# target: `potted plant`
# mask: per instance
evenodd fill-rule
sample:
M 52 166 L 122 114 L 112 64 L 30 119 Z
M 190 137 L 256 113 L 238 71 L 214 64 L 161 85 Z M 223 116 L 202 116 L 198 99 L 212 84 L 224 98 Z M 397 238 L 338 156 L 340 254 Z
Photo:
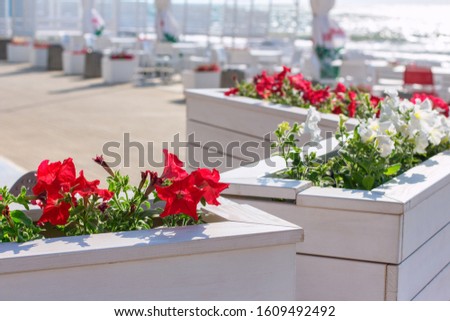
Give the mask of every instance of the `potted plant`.
M 184 70 L 182 73 L 182 80 L 184 89 L 207 88 L 220 88 L 220 67 L 216 64 L 203 64 L 198 66 L 193 70 Z
M 195 133 L 195 139 L 202 147 L 211 141 L 219 142 L 223 146 L 229 145 L 232 141 L 261 143 L 270 139 L 269 135 L 277 125 L 283 121 L 294 122 L 305 122 L 309 106 L 314 106 L 322 113 L 319 125 L 324 132 L 333 132 L 339 121 L 339 113 L 352 117 L 370 115 L 377 110 L 380 99 L 365 92 L 347 88 L 343 84 L 339 84 L 333 89 L 327 86 L 316 85 L 304 78 L 302 74 L 291 74 L 289 67 L 284 67 L 281 72 L 270 75 L 265 72 L 255 77 L 253 81 L 239 83 L 236 87 L 226 91 L 215 89 L 194 89 L 186 91 L 187 115 L 187 134 Z M 232 167 L 237 166 L 242 160 L 246 160 L 246 156 L 238 153 L 231 155 L 220 149 L 219 154 L 236 160 Z M 263 146 L 259 146 L 254 151 L 262 160 L 265 156 Z M 347 122 L 347 126 L 350 130 L 356 125 L 353 119 Z
M 6 188 L 0 189 L 0 284 L 4 290 L 0 295 L 1 300 L 41 300 L 44 288 L 46 300 L 224 300 L 239 299 L 258 300 L 293 299 L 295 295 L 295 243 L 301 240 L 301 229 L 248 206 L 241 206 L 218 197 L 227 184 L 219 182 L 220 177 L 217 171 L 204 169 L 188 174 L 176 156 L 165 151 L 165 167 L 162 175 L 149 171 L 142 172 L 139 186 L 130 186 L 128 177 L 112 170 L 100 156 L 94 160 L 108 172 L 108 189 L 99 188 L 99 180 L 88 181 L 81 170 L 77 176 L 73 162 L 70 158 L 60 162 L 42 161 L 37 172 L 37 183 L 32 190 L 33 196 L 27 196 L 25 188 L 18 196 L 11 195 Z M 270 276 L 273 270 L 281 271 L 279 276 Z M 32 204 L 41 210 L 32 212 L 30 208 Z M 276 257 L 275 261 L 267 262 L 267 256 Z M 199 210 L 197 206 L 200 202 L 204 204 Z
M 30 44 L 28 40 L 24 38 L 20 38 L 16 37 L 12 39 L 12 41 L 7 44 L 7 60 L 8 62 L 17 63 L 28 62 L 30 58 Z
M 348 133 L 344 127 L 345 119 L 342 115 L 334 140 L 320 143 L 316 152 L 305 153 L 297 144 L 296 135 L 303 134 L 318 140 L 320 129 L 318 125 L 321 114 L 310 108 L 308 120 L 302 125 L 282 123 L 275 133 L 278 140 L 273 144 L 279 151 L 279 156 L 247 168 L 240 168 L 223 174 L 223 180 L 231 185 L 225 193 L 232 199 L 252 205 L 305 228 L 306 241 L 297 247 L 297 286 L 302 289 L 296 299 L 314 300 L 450 300 L 450 242 L 450 214 L 448 210 L 450 204 L 446 196 L 450 191 L 450 124 L 448 118 L 439 114 L 428 99 L 412 102 L 400 99 L 394 92 L 380 105 L 380 117 L 360 120 L 353 132 Z
M 64 50 L 63 55 L 63 71 L 65 75 L 81 75 L 84 73 L 85 65 L 85 56 L 88 50 L 84 49 L 79 50 Z
M 106 54 L 102 59 L 102 76 L 105 82 L 106 83 L 110 84 L 127 82 L 131 81 L 132 78 L 138 66 L 138 61 L 134 55 L 124 52 L 120 52 L 107 56 Z
M 47 68 L 48 60 L 48 50 L 50 45 L 48 43 L 37 41 L 35 41 L 31 50 L 30 55 L 30 62 L 32 66 L 42 68 Z

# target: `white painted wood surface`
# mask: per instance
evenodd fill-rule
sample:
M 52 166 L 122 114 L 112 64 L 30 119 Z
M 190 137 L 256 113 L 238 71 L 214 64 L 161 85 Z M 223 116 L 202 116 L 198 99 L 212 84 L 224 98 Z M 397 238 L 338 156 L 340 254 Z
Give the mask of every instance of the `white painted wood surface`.
M 297 292 L 296 299 L 304 301 L 339 301 L 343 300 L 360 301 L 364 300 L 381 301 L 385 299 L 385 293 L 386 265 L 377 263 L 366 262 L 297 254 L 297 288 L 302 290 Z
M 83 54 L 75 54 L 69 51 L 64 51 L 63 54 L 63 71 L 65 75 L 81 75 L 84 73 L 85 61 L 85 55 Z
M 46 300 L 236 300 L 291 300 L 295 298 L 295 244 L 303 239 L 302 230 L 298 227 L 262 212 L 221 199 L 224 208 L 208 207 L 207 224 L 176 228 L 164 228 L 151 230 L 100 234 L 88 236 L 58 238 L 21 243 L 0 243 L 0 288 L 9 290 L 0 292 L 0 300 L 41 300 L 44 292 Z
M 15 45 L 11 43 L 7 43 L 7 61 L 13 63 L 20 63 L 29 62 L 30 58 L 30 53 L 31 49 L 30 45 Z
M 243 97 L 225 97 L 224 90 L 216 89 L 193 89 L 185 91 L 187 106 L 187 135 L 194 133 L 202 146 L 210 141 L 219 142 L 222 146 L 228 146 L 231 142 L 243 143 L 249 141 L 259 143 L 273 139 L 273 133 L 281 122 L 285 121 L 292 122 L 305 122 L 308 110 L 302 108 L 272 104 L 264 101 Z M 319 125 L 322 130 L 322 136 L 327 137 L 326 132 L 335 133 L 338 124 L 339 116 L 331 114 L 323 114 Z M 233 153 L 226 155 L 240 159 L 245 158 L 236 148 Z M 263 152 L 263 148 L 259 147 L 255 151 L 260 160 L 267 157 Z M 306 142 L 310 139 L 306 135 L 299 140 L 301 144 Z M 354 120 L 349 120 L 349 128 L 353 128 L 356 124 Z M 225 147 L 220 151 L 227 153 Z
M 108 56 L 103 56 L 102 61 L 102 76 L 106 84 L 110 84 L 130 82 L 133 76 L 136 71 L 138 64 L 136 57 L 130 60 L 122 59 L 112 59 Z
M 47 68 L 48 62 L 48 49 L 46 48 L 36 48 L 32 47 L 31 49 L 30 56 L 30 64 L 35 67 L 42 68 Z
M 316 256 L 318 260 L 328 258 L 347 260 L 349 265 L 353 262 L 372 262 L 386 266 L 386 278 L 383 282 L 385 289 L 385 300 L 410 300 L 420 298 L 450 299 L 443 287 L 435 283 L 438 278 L 450 288 L 450 280 L 445 269 L 450 260 L 450 210 L 450 201 L 447 196 L 450 192 L 450 152 L 443 152 L 385 184 L 369 192 L 365 191 L 312 187 L 305 188 L 297 192 L 295 201 L 285 198 L 284 202 L 275 199 L 263 191 L 262 186 L 255 188 L 252 184 L 258 185 L 258 180 L 264 181 L 267 189 L 276 188 L 276 184 L 272 184 L 267 175 L 275 170 L 281 170 L 276 166 L 268 166 L 266 162 L 261 162 L 251 170 L 244 168 L 223 173 L 222 177 L 225 182 L 231 183 L 231 188 L 224 192 L 237 202 L 249 204 L 303 227 L 305 231 L 305 242 L 297 244 L 298 254 Z M 316 268 L 305 265 L 304 269 L 313 272 Z M 347 283 L 349 294 L 352 290 L 352 284 Z M 345 287 L 338 290 L 345 291 Z M 324 297 L 329 294 L 323 292 Z
M 184 90 L 189 89 L 213 88 L 220 88 L 220 78 L 221 72 L 196 72 L 192 70 L 184 70 L 181 74 L 183 86 Z

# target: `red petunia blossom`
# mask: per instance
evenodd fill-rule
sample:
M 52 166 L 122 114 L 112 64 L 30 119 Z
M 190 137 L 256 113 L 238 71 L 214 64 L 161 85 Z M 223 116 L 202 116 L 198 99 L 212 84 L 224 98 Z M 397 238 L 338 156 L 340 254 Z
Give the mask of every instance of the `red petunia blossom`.
M 64 163 L 59 162 L 49 163 L 49 160 L 44 160 L 39 166 L 37 172 L 37 183 L 32 190 L 34 194 L 38 196 L 43 193 L 47 193 L 47 197 L 58 198 L 69 191 L 75 180 L 75 167 L 72 159 L 68 158 L 62 162 Z
M 106 201 L 113 197 L 113 193 L 106 189 L 99 189 L 98 186 L 101 182 L 98 180 L 91 181 L 87 181 L 82 170 L 79 175 L 74 182 L 73 186 L 73 190 L 72 192 L 74 195 L 77 194 L 83 198 L 93 196 L 91 195 L 96 195 Z
M 317 106 L 318 105 L 326 101 L 330 96 L 329 86 L 325 88 L 316 90 L 312 89 L 307 91 L 303 94 L 304 99 L 313 105 Z
M 69 216 L 69 210 L 71 207 L 71 205 L 61 199 L 55 199 L 49 198 L 51 199 L 47 199 L 45 206 L 43 207 L 43 211 L 42 215 L 37 223 L 39 225 L 47 222 L 53 225 L 64 225 L 67 223 Z
M 239 89 L 237 88 L 231 88 L 223 94 L 226 96 L 230 96 L 239 94 Z
M 175 154 L 169 153 L 167 149 L 164 149 L 163 151 L 165 158 L 165 167 L 162 174 L 161 178 L 163 179 L 176 180 L 181 179 L 188 176 L 188 173 L 181 167 L 184 165 Z
M 441 114 L 443 114 L 447 117 L 449 117 L 449 105 L 441 98 L 433 95 L 422 93 L 416 93 L 411 97 L 411 102 L 415 102 L 414 103 L 418 100 L 422 102 L 426 99 L 428 99 L 432 102 L 433 108 L 434 109 L 438 110 Z
M 275 78 L 271 76 L 268 76 L 266 72 L 264 70 L 261 75 L 257 80 L 256 87 L 255 86 L 256 91 L 260 97 L 264 99 L 268 99 L 274 92 L 278 92 L 279 91 L 276 85 Z
M 220 205 L 217 199 L 222 191 L 229 187 L 229 184 L 225 183 L 220 183 L 220 176 L 219 172 L 215 169 L 211 170 L 204 168 L 202 168 L 197 170 L 192 173 L 195 179 L 195 185 L 200 188 L 203 193 L 204 198 L 207 203 L 213 205 Z
M 304 78 L 302 74 L 296 74 L 298 75 L 293 75 L 288 77 L 288 79 L 290 83 L 291 86 L 298 91 L 303 92 L 304 92 L 308 91 L 312 89 L 312 83 Z
M 356 98 L 357 94 L 354 92 L 349 90 L 348 95 L 350 102 L 347 108 L 348 110 L 348 117 L 355 117 L 357 108 L 356 103 Z
M 195 179 L 193 175 L 189 175 L 180 180 L 176 180 L 169 186 L 164 187 L 162 186 L 156 186 L 156 190 L 159 198 L 167 202 L 163 212 L 160 215 L 160 217 L 166 217 L 172 215 L 184 214 L 189 216 L 198 221 L 197 206 L 203 196 L 203 192 L 199 188 L 195 186 Z
M 335 93 L 345 93 L 347 90 L 346 86 L 343 84 L 339 82 L 336 86 L 336 88 L 334 90 Z

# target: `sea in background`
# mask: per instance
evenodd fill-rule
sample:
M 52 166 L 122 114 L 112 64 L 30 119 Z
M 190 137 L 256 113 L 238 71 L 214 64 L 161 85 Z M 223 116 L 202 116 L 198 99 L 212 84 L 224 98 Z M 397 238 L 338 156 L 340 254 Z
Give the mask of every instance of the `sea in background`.
M 373 46 L 381 50 L 389 50 L 446 54 L 450 54 L 450 0 L 336 0 L 336 4 L 330 15 L 345 31 L 349 40 L 347 45 L 351 47 L 368 46 Z M 212 1 L 211 12 L 211 17 L 206 20 L 205 15 L 208 11 L 209 0 L 200 0 L 186 1 L 190 5 L 186 14 L 184 10 L 185 1 L 179 1 L 173 0 L 173 10 L 184 27 L 187 34 L 198 34 L 205 30 L 205 23 L 209 23 L 209 34 L 219 36 L 256 37 L 260 36 L 277 37 L 285 36 L 300 39 L 309 39 L 311 34 L 311 25 L 312 15 L 309 0 L 273 0 L 271 7 L 268 0 L 255 0 L 252 8 L 250 0 L 237 1 L 237 8 L 233 7 L 234 1 Z M 250 18 L 249 11 L 253 11 Z

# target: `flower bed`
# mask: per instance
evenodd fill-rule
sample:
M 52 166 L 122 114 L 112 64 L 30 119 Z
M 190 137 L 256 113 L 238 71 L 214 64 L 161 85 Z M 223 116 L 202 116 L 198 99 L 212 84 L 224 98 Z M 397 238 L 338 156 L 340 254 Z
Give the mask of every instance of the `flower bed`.
M 28 62 L 30 58 L 30 43 L 27 41 L 19 39 L 14 39 L 9 43 L 7 45 L 7 60 L 8 62 L 17 63 Z
M 224 174 L 222 179 L 231 184 L 227 194 L 239 202 L 245 202 L 303 227 L 307 235 L 306 242 L 297 247 L 298 258 L 297 285 L 303 291 L 296 298 L 304 300 L 450 300 L 450 268 L 448 264 L 450 255 L 450 215 L 447 210 L 450 204 L 445 195 L 450 192 L 449 120 L 433 109 L 429 100 L 413 103 L 400 100 L 394 93 L 382 103 L 379 119 L 361 120 L 351 136 L 343 128 L 343 115 L 331 150 L 322 143 L 316 154 L 310 152 L 300 157 L 302 150 L 293 143 L 294 136 L 310 130 L 318 138 L 318 113 L 311 109 L 308 123 L 291 125 L 284 123 L 277 129 L 275 146 L 282 157 L 272 159 L 275 165 L 262 161 L 257 166 L 237 169 Z
M 275 138 L 269 136 L 277 125 L 284 121 L 291 123 L 305 121 L 310 107 L 314 106 L 321 114 L 321 120 L 318 124 L 322 131 L 333 133 L 338 125 L 340 114 L 365 119 L 379 116 L 381 98 L 369 95 L 367 92 L 350 89 L 339 83 L 335 89 L 313 84 L 303 78 L 302 74 L 290 75 L 289 70 L 286 66 L 282 72 L 269 76 L 264 72 L 251 83 L 243 83 L 225 92 L 215 89 L 188 90 L 185 92 L 187 105 L 187 137 L 192 134 L 189 147 L 193 149 L 190 154 L 195 154 L 197 160 L 202 160 L 206 154 L 205 150 L 211 142 L 218 142 L 216 157 L 224 163 L 217 169 L 224 171 L 254 161 L 268 157 L 267 149 L 262 144 Z M 430 98 L 432 102 L 432 108 L 448 116 L 449 106 L 440 98 L 418 94 L 413 96 L 412 100 Z M 228 147 L 237 142 L 241 145 L 247 142 L 257 143 L 258 147 L 253 146 L 251 151 L 244 151 L 240 148 L 236 148 L 230 151 Z M 353 118 L 346 122 L 347 129 L 353 129 L 357 122 Z M 306 137 L 300 137 L 301 143 L 306 143 Z
M 47 68 L 48 62 L 48 52 L 49 44 L 45 43 L 37 42 L 36 41 L 31 49 L 30 56 L 30 62 L 32 66 L 40 68 Z
M 109 84 L 129 82 L 132 78 L 138 66 L 138 62 L 135 56 L 127 54 L 116 54 L 118 55 L 106 56 L 102 57 L 102 76 L 105 82 Z
M 11 195 L 6 188 L 0 189 L 0 286 L 11 289 L 0 294 L 1 300 L 34 300 L 42 298 L 42 288 L 46 289 L 45 299 L 108 300 L 173 300 L 180 299 L 203 300 L 211 299 L 292 300 L 295 293 L 295 243 L 301 241 L 301 229 L 248 206 L 239 206 L 224 199 L 220 199 L 225 204 L 217 208 L 219 193 L 228 185 L 219 182 L 218 172 L 204 169 L 188 174 L 177 157 L 165 151 L 166 163 L 162 175 L 150 171 L 142 172 L 140 186 L 130 186 L 127 178 L 112 170 L 100 156 L 95 159 L 108 173 L 108 189 L 99 188 L 99 181 L 87 181 L 82 170 L 77 176 L 71 159 L 53 163 L 43 160 L 37 172 L 37 183 L 33 189 L 34 197 L 27 197 L 25 188 L 18 196 Z M 33 213 L 20 210 L 17 205 L 29 207 L 31 202 L 42 209 L 36 226 L 28 215 Z M 283 271 L 279 277 L 268 278 L 274 269 Z M 277 262 L 266 264 L 267 255 L 277 258 Z M 50 233 L 67 236 L 41 239 Z M 201 201 L 204 205 L 200 211 L 197 206 Z M 147 200 L 154 193 L 153 203 Z M 247 289 L 242 290 L 242 284 L 247 284 Z
M 63 53 L 63 68 L 64 74 L 69 75 L 81 75 L 84 73 L 85 65 L 85 57 L 87 52 L 86 50 L 70 51 L 65 50 Z

